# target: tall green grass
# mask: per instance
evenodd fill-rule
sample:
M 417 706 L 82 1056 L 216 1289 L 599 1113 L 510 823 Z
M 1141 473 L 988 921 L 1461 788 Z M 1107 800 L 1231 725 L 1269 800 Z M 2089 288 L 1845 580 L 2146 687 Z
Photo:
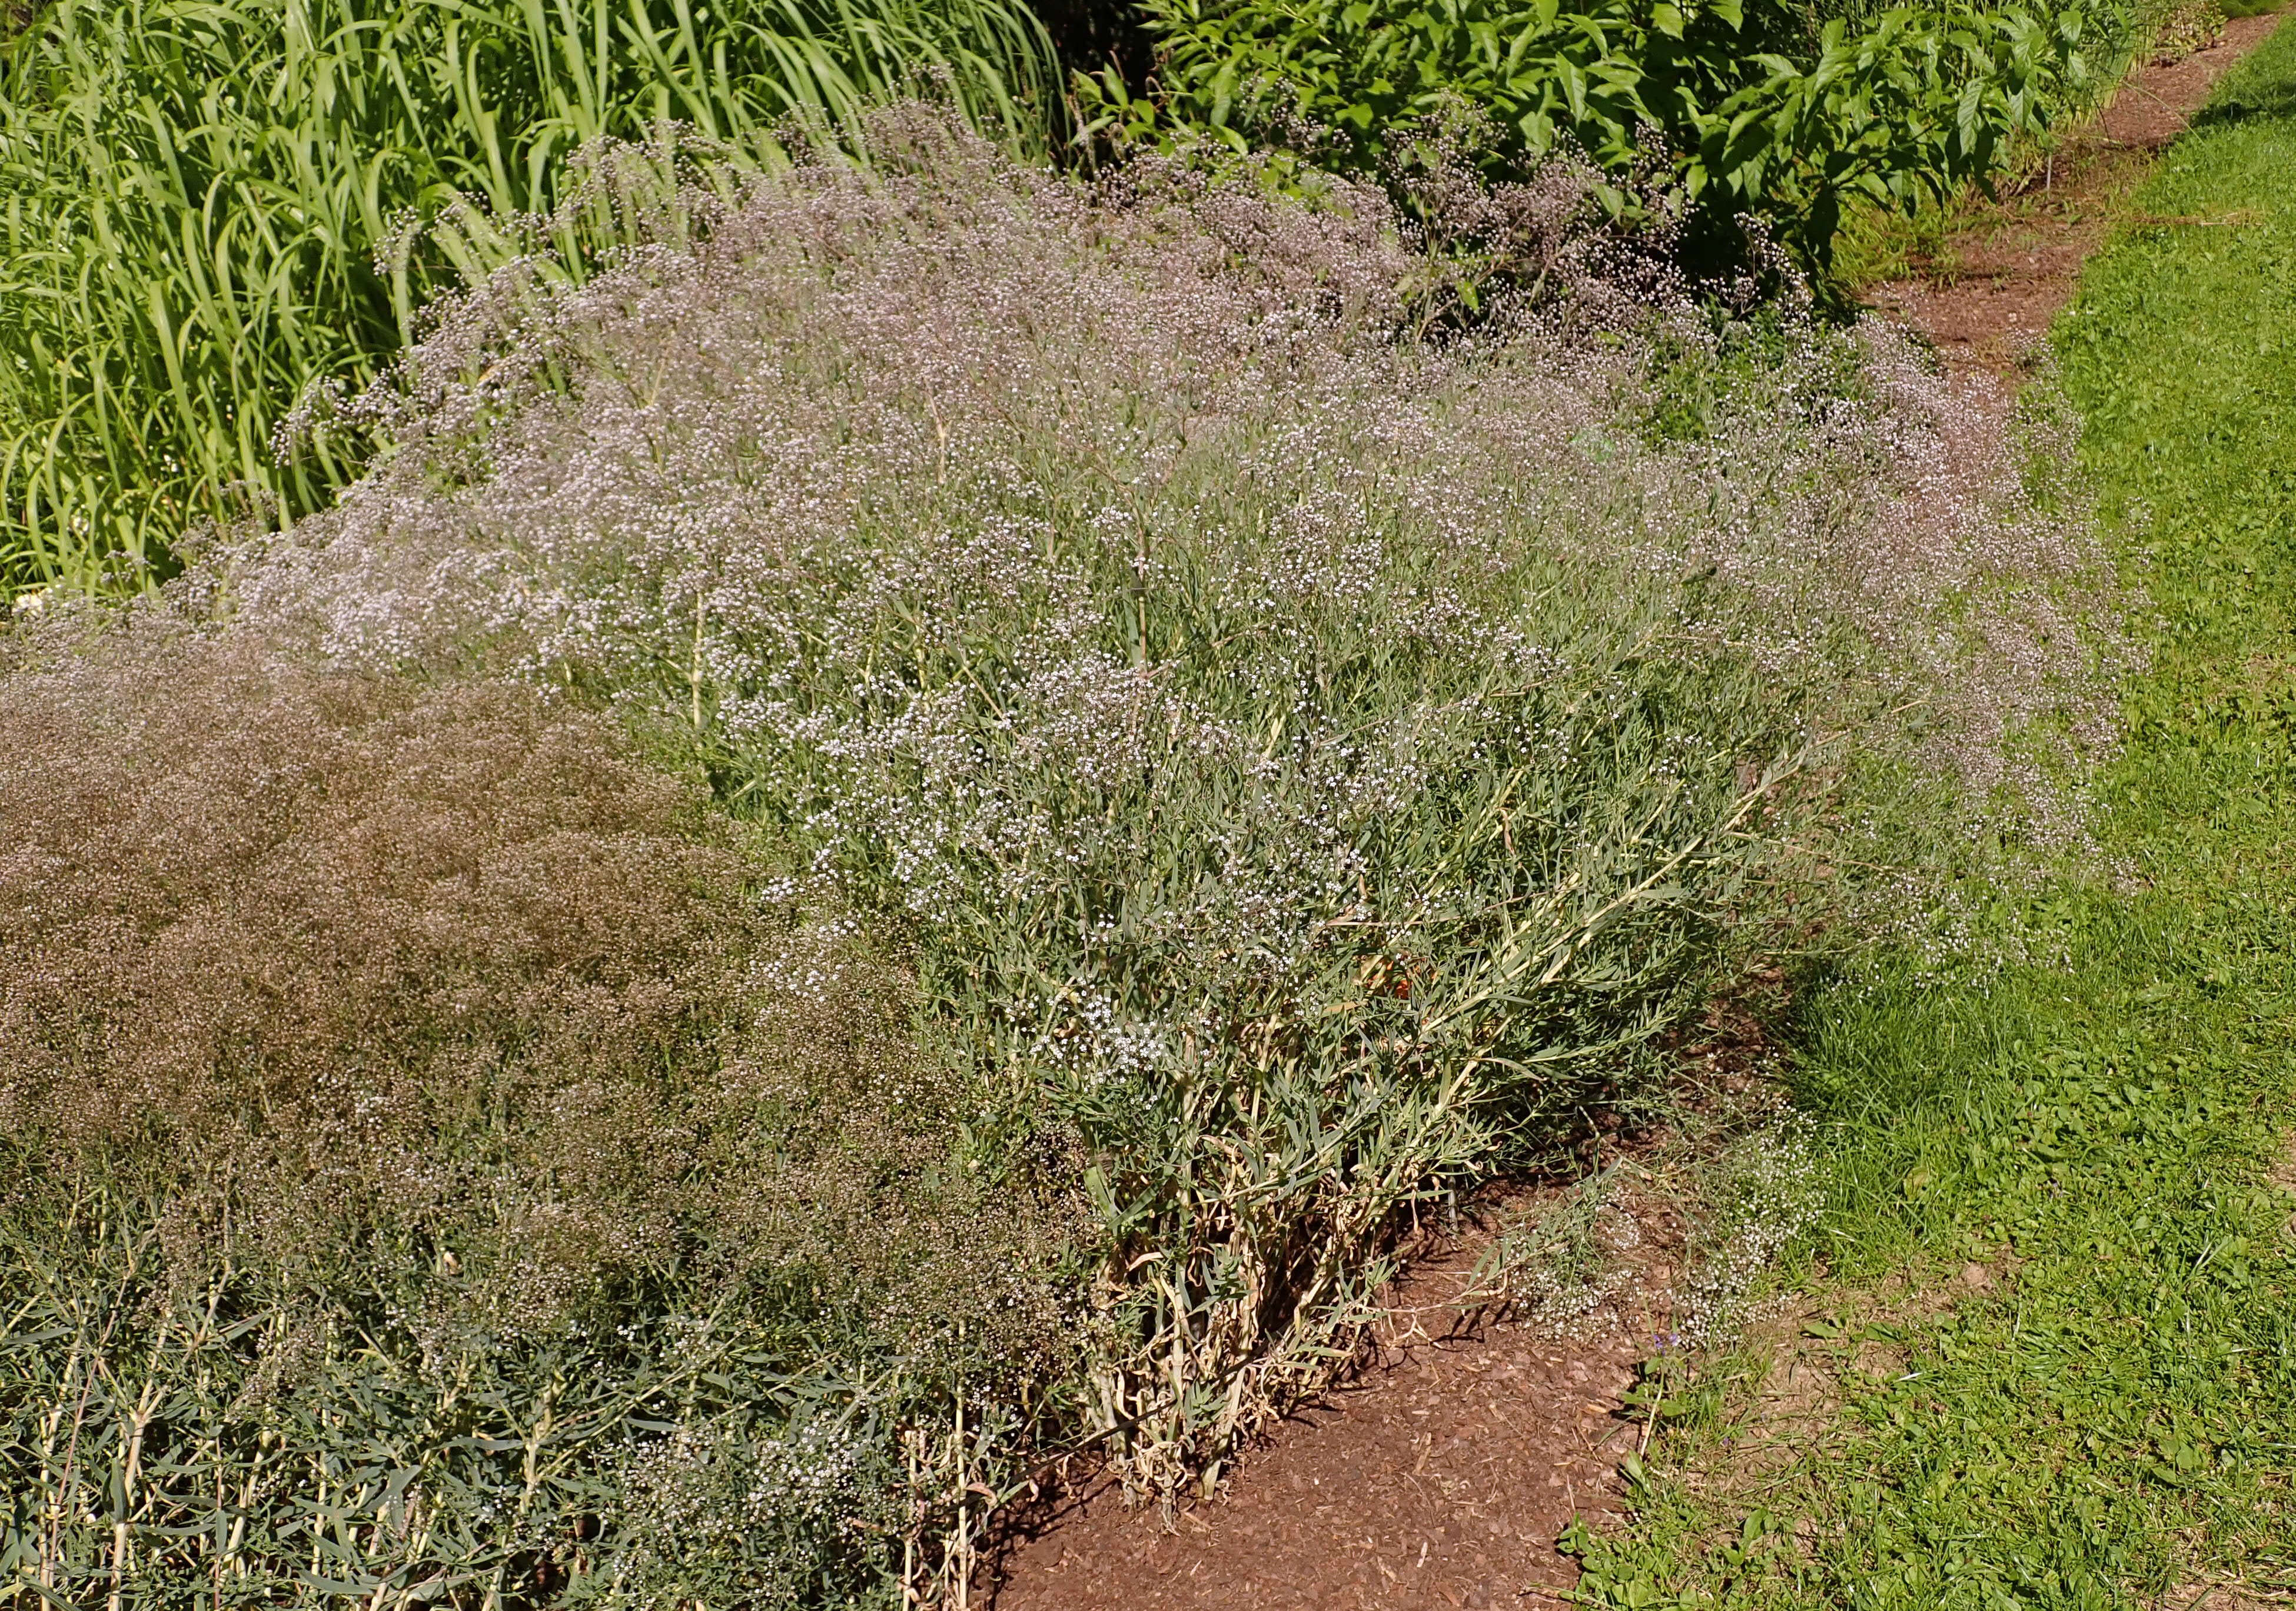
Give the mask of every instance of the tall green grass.
M 791 124 L 849 130 L 862 109 L 919 90 L 949 99 L 972 125 L 1022 147 L 1042 147 L 1058 94 L 1046 35 L 1020 0 L 59 0 L 0 54 L 0 572 L 13 585 L 113 586 L 168 565 L 171 544 L 194 525 L 266 507 L 291 517 L 315 508 L 356 468 L 357 441 L 318 447 L 283 464 L 273 450 L 278 419 L 314 381 L 364 385 L 413 331 L 418 310 L 468 267 L 411 226 L 464 197 L 499 218 L 545 212 L 560 198 L 568 153 L 598 136 L 640 137 L 671 119 L 756 155 Z

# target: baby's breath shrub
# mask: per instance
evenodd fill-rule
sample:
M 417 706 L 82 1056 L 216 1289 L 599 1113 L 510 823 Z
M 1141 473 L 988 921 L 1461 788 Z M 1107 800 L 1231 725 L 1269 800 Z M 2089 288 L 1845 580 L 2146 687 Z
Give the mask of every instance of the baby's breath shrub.
M 1948 382 L 1893 336 L 1687 285 L 1631 238 L 1586 229 L 1568 168 L 1471 205 L 1520 223 L 1538 299 L 1457 308 L 1458 285 L 1375 191 L 1334 181 L 1311 207 L 1152 160 L 1086 183 L 1013 165 L 980 142 L 913 111 L 879 123 L 873 171 L 806 164 L 668 210 L 696 223 L 578 288 L 522 266 L 447 308 L 392 387 L 352 406 L 397 451 L 330 515 L 209 568 L 242 629 L 345 667 L 489 670 L 591 690 L 704 766 L 733 813 L 762 825 L 867 931 L 912 957 L 926 1009 L 985 1097 L 968 1134 L 1011 1179 L 1069 1156 L 1095 1213 L 1080 1419 L 1140 1486 L 1169 1491 L 1344 1358 L 1410 1208 L 1488 1173 L 1553 1159 L 1595 1115 L 1646 1113 L 1662 1097 L 1667 1040 L 1751 949 L 1855 916 L 1871 861 L 1977 867 L 1980 842 L 2080 832 L 2064 783 L 2108 733 L 2118 608 L 2057 429 Z
M 312 666 L 152 610 L 16 643 L 0 702 L 0 1419 L 7 1558 L 59 1603 L 428 1598 L 445 1604 L 871 1602 L 936 1503 L 901 1434 L 1073 1369 L 1053 1266 L 1076 1186 L 1050 1137 L 1035 1176 L 1010 1190 L 962 1134 L 972 1104 L 959 1067 L 920 1037 L 914 979 L 685 781 L 644 761 L 611 721 L 517 684 L 439 685 Z M 957 1486 L 1000 1457 L 992 1424 L 956 1452 Z
M 563 1244 L 578 1263 L 647 1264 L 668 1253 L 660 1212 L 676 1159 L 599 1145 L 594 1135 L 653 1097 L 653 1070 L 697 1063 L 729 1028 L 747 926 L 742 859 L 681 789 L 616 756 L 595 724 L 509 688 L 431 690 L 371 677 L 309 674 L 256 653 L 188 640 L 134 653 L 99 650 L 13 675 L 0 728 L 9 827 L 7 895 L 12 959 L 0 1032 L 0 1127 L 71 1157 L 102 1157 L 167 1183 L 185 1234 L 229 1237 L 241 1256 L 290 1257 L 314 1228 L 384 1216 L 436 1239 L 465 1231 L 470 1184 L 435 1156 L 547 1147 L 570 1221 L 509 1238 L 531 1261 Z

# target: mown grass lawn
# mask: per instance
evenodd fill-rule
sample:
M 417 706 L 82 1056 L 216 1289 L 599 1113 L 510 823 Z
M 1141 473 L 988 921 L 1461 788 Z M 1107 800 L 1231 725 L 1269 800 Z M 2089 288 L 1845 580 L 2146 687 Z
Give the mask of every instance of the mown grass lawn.
M 2282 1604 L 2296 1590 L 2296 28 L 2284 28 L 2226 83 L 2139 198 L 2144 217 L 2183 221 L 2131 231 L 2094 261 L 2055 337 L 2063 389 L 2086 418 L 2086 453 L 2130 567 L 2155 604 L 2153 661 L 2126 696 L 2128 744 L 2103 791 L 2097 831 L 2104 853 L 2038 889 L 1979 902 L 1978 943 L 1940 968 L 1935 953 L 1882 955 L 1810 985 L 1803 998 L 1799 1092 L 1830 1137 L 1829 1211 L 1797 1275 L 1813 1298 L 1764 1345 L 1710 1369 L 1636 1489 L 1640 1520 L 1628 1533 L 1586 1541 L 1585 1598 L 1601 1606 L 2129 1607 Z M 1838 1383 L 1821 1415 L 1832 1431 L 1785 1440 L 1759 1381 L 1795 1350 Z

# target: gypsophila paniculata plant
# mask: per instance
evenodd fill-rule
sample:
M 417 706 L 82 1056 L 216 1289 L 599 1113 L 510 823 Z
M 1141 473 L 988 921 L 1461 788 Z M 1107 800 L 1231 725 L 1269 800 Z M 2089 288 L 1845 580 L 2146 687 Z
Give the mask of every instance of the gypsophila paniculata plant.
M 0 921 L 9 936 L 0 987 L 0 1451 L 9 1570 L 60 1603 L 425 1599 L 517 1605 L 891 1603 L 893 1562 L 938 1570 L 940 1531 L 1010 1459 L 997 1417 L 1078 1368 L 1054 1266 L 1082 1200 L 1054 1174 L 1007 1188 L 962 1138 L 970 1104 L 955 1065 L 917 1038 L 914 979 L 683 781 L 644 762 L 611 722 L 512 682 L 435 686 L 304 663 L 142 611 L 126 624 L 20 638 L 0 720 Z M 955 1418 L 969 1435 L 912 1461 L 904 1431 Z
M 906 937 L 931 1008 L 1015 1114 L 1057 1114 L 1078 1132 L 1103 1245 L 1088 1418 L 1144 1487 L 1167 1489 L 1319 1377 L 1340 1326 L 1379 1280 L 1398 1208 L 1547 1149 L 1593 1110 L 1644 1111 L 1661 1088 L 1661 1039 L 1714 982 L 1716 960 L 1795 900 L 1855 900 L 1848 800 L 1866 785 L 1948 807 L 1985 841 L 2077 834 L 2079 760 L 2105 740 L 2117 607 L 2054 423 L 2002 415 L 1878 327 L 1829 330 L 1792 308 L 1717 301 L 1566 199 L 1521 202 L 1538 291 L 1429 336 L 1427 250 L 1380 191 L 1335 182 L 1312 208 L 1147 159 L 1087 184 L 1026 168 L 926 113 L 879 123 L 872 173 L 808 165 L 693 204 L 707 223 L 576 290 L 513 270 L 450 308 L 390 388 L 352 407 L 398 454 L 327 519 L 229 563 L 242 615 L 344 664 L 473 666 L 602 692 L 645 728 L 698 756 L 736 814 L 771 826 L 874 932 Z
M 1567 165 L 1497 189 L 1434 152 L 1416 211 L 1342 180 L 1305 202 L 1152 158 L 1081 180 L 1021 166 L 944 117 L 909 108 L 874 119 L 867 168 L 832 160 L 680 191 L 674 152 L 600 149 L 588 172 L 638 226 L 617 262 L 584 280 L 529 258 L 446 304 L 385 387 L 308 411 L 388 450 L 336 507 L 283 533 L 218 541 L 133 635 L 84 652 L 69 621 L 9 675 L 11 799 L 49 800 L 4 892 L 48 926 L 9 961 L 38 1081 L 14 1098 L 47 1184 L 10 1200 L 27 1325 L 65 1341 L 10 1367 L 11 1467 L 39 1475 L 17 1536 L 76 1594 L 112 1569 L 150 1599 L 215 1574 L 288 1598 L 324 1581 L 636 1604 L 866 1604 L 947 1590 L 972 1573 L 988 1512 L 1061 1452 L 1103 1451 L 1136 1493 L 1172 1495 L 1349 1357 L 1418 1209 L 1660 1111 L 1680 1035 L 1739 968 L 2082 832 L 2079 777 L 2106 739 L 2120 608 L 2054 422 L 2005 414 L 1877 327 L 1833 328 L 1744 284 L 1688 284 L 1656 236 L 1609 225 Z M 289 1497 L 319 1484 L 347 1523 L 307 1557 Z M 135 921 L 82 931 L 64 892 L 107 879 Z M 186 1478 L 144 1476 L 152 1426 L 165 1434 Z M 1558 1304 L 1595 1278 L 1566 1248 Z M 125 1492 L 124 1536 L 85 1507 Z M 85 1391 L 100 1418 L 58 1434 Z

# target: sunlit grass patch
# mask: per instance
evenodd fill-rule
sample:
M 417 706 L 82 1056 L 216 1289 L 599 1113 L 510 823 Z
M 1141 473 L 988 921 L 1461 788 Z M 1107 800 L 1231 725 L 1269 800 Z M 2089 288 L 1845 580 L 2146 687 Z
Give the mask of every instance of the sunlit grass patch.
M 2283 31 L 2230 78 L 2138 200 L 2152 216 L 2238 218 L 2218 230 L 2135 225 L 2092 265 L 2055 338 L 2064 388 L 2088 420 L 2084 450 L 2156 609 L 2157 660 L 2125 693 L 2128 750 L 2109 776 L 2100 836 L 2120 869 L 1988 903 L 1985 926 L 2026 960 L 1980 969 L 1885 953 L 1808 986 L 1798 1088 L 1833 1138 L 1829 1213 L 1805 1249 L 1823 1313 L 1765 1354 L 1718 1365 L 1742 1383 L 1639 1489 L 1636 1529 L 1587 1546 L 1597 1604 L 2132 1607 L 2223 1585 L 2234 1595 L 2278 1597 L 2296 1583 L 2296 1525 L 2286 1482 L 2296 1428 L 2296 1250 L 2286 1156 L 2296 1119 L 2296 864 L 2291 861 L 2290 528 L 2296 507 L 2296 300 L 2286 269 L 2296 238 L 2282 182 L 2296 153 L 2296 33 Z M 1746 1382 L 1800 1352 L 1839 1379 L 1826 1434 L 1780 1461 Z M 1756 1482 L 1735 1451 L 1749 1442 L 1770 1450 Z

